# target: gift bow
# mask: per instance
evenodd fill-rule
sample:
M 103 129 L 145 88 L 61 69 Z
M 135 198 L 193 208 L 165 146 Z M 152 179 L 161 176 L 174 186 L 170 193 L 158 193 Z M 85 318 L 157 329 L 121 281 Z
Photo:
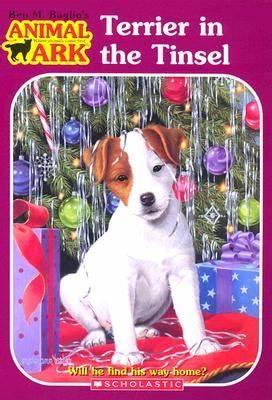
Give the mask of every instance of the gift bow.
M 221 258 L 222 261 L 238 261 L 244 263 L 250 263 L 254 264 L 259 265 L 259 259 L 260 241 L 259 232 L 256 236 L 251 232 L 246 232 L 238 231 L 229 237 L 227 244 L 223 245 L 221 251 L 222 251 Z
M 27 285 L 24 291 L 23 298 L 23 308 L 26 320 L 28 321 L 43 299 L 45 294 L 45 258 L 42 246 L 38 238 L 31 228 L 39 228 L 43 226 L 48 222 L 49 216 L 48 210 L 45 207 L 32 204 L 24 200 L 18 199 L 13 202 L 14 220 L 21 216 L 26 215 L 26 220 L 22 223 L 14 223 L 14 238 L 19 249 L 26 260 L 36 269 L 38 273 Z

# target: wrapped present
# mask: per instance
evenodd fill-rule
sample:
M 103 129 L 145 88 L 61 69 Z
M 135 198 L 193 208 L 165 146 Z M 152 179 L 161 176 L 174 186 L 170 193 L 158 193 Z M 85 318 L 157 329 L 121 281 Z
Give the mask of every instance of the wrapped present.
M 260 297 L 259 284 L 260 280 L 259 269 L 259 235 L 254 236 L 252 232 L 237 232 L 230 237 L 228 243 L 222 247 L 221 261 L 211 261 L 197 264 L 197 268 L 199 277 L 200 293 L 200 302 L 202 310 L 214 313 L 233 312 L 245 313 L 251 316 L 259 317 L 259 305 Z
M 41 371 L 52 360 L 52 356 L 58 356 L 59 320 L 59 292 L 60 242 L 59 232 L 57 229 L 37 228 L 37 225 L 44 225 L 49 216 L 46 208 L 30 204 L 23 200 L 14 200 L 14 217 L 26 215 L 26 222 L 14 224 L 13 267 L 13 347 L 15 356 L 18 362 L 25 371 L 33 373 Z

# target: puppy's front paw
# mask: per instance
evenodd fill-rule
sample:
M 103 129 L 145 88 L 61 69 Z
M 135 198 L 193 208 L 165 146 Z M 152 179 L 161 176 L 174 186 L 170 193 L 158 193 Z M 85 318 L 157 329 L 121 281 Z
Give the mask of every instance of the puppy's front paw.
M 144 355 L 140 352 L 133 352 L 126 354 L 125 354 L 117 352 L 113 355 L 111 362 L 115 365 L 131 366 L 139 364 L 142 364 L 144 359 Z
M 145 326 L 137 326 L 135 327 L 136 337 L 139 338 L 147 338 L 156 337 L 160 335 L 159 331 L 156 329 L 151 327 Z
M 196 355 L 203 355 L 219 351 L 221 350 L 220 344 L 208 338 L 204 338 L 198 346 L 197 344 L 190 350 L 191 354 Z
M 92 347 L 106 344 L 106 337 L 105 333 L 103 329 L 97 329 L 92 331 L 81 341 L 81 345 L 84 347 Z

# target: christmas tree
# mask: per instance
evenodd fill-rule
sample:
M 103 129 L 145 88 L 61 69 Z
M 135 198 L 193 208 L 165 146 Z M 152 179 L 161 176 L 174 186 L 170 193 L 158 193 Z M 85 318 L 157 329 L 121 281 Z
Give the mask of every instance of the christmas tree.
M 123 131 L 128 131 L 154 123 L 182 129 L 186 137 L 181 146 L 181 162 L 175 191 L 179 191 L 182 201 L 182 209 L 187 218 L 194 241 L 198 260 L 203 259 L 217 258 L 222 244 L 226 243 L 228 236 L 240 229 L 258 232 L 259 214 L 259 117 L 256 100 L 249 89 L 232 79 L 221 77 L 197 77 L 191 78 L 175 77 L 90 77 L 78 76 L 46 77 L 27 85 L 16 98 L 13 115 L 14 147 L 14 198 L 24 198 L 34 203 L 46 206 L 50 212 L 50 226 L 60 228 L 64 254 L 79 263 L 91 245 L 105 230 L 118 201 L 103 185 L 97 185 L 84 166 L 82 159 L 84 150 L 106 135 L 119 135 Z

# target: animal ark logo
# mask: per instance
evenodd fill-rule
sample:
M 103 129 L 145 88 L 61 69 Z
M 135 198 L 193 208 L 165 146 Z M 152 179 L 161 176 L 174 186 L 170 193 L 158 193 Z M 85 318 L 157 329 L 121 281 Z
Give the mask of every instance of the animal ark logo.
M 90 49 L 93 36 L 92 32 L 87 30 L 87 23 L 84 21 L 63 21 L 35 20 L 31 21 L 27 20 L 21 21 L 13 20 L 6 34 L 6 41 L 2 44 L 2 48 L 8 52 L 8 59 L 11 64 L 15 65 L 20 64 L 29 65 L 35 65 L 39 64 L 48 65 L 86 65 L 91 62 L 85 51 Z

